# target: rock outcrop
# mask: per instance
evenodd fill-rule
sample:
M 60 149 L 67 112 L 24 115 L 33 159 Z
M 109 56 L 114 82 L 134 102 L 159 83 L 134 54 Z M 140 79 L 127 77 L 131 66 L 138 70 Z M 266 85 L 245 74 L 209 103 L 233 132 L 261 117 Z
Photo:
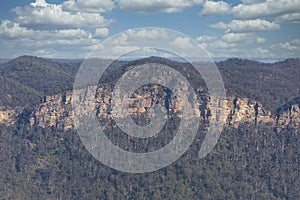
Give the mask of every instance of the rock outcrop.
M 300 105 L 298 101 L 288 106 L 283 107 L 275 114 L 265 109 L 261 103 L 245 98 L 229 97 L 221 103 L 225 113 L 226 126 L 231 126 L 236 128 L 242 123 L 249 123 L 257 125 L 262 124 L 272 126 L 279 131 L 284 128 L 289 127 L 294 127 L 297 133 L 299 131 L 300 123 Z M 31 112 L 29 121 L 31 126 L 48 127 L 54 127 L 65 130 L 71 129 L 75 128 L 73 121 L 74 112 L 72 109 L 72 92 L 70 91 L 63 94 L 59 94 L 52 96 L 45 96 L 38 107 Z M 131 114 L 146 114 L 154 104 L 159 104 L 165 108 L 170 115 L 175 114 L 180 116 L 181 110 L 179 101 L 173 93 L 161 87 L 154 86 L 151 88 L 147 87 L 143 87 L 138 90 L 130 97 L 125 97 L 113 103 L 121 103 L 121 101 L 129 102 L 129 107 L 128 112 Z M 85 116 L 95 109 L 99 118 L 114 118 L 115 116 L 111 109 L 112 95 L 112 89 L 108 86 L 98 87 L 95 100 L 87 103 L 84 109 L 75 111 Z M 211 99 L 206 95 L 201 94 L 197 105 L 193 106 L 194 112 L 201 120 L 212 120 L 215 116 L 212 115 L 214 109 L 211 105 Z M 22 112 L 22 108 L 14 109 L 10 109 L 0 108 L 0 123 L 8 125 L 12 125 L 17 121 L 18 117 Z M 83 93 L 81 90 L 79 97 L 81 101 L 88 101 L 87 97 L 96 89 L 91 87 Z M 187 100 L 184 104 L 189 103 Z
M 23 110 L 23 108 L 18 107 L 13 109 L 11 108 L 5 108 L 0 106 L 0 123 L 4 124 L 8 126 L 13 124 L 16 123 L 17 120 L 19 115 L 20 115 Z

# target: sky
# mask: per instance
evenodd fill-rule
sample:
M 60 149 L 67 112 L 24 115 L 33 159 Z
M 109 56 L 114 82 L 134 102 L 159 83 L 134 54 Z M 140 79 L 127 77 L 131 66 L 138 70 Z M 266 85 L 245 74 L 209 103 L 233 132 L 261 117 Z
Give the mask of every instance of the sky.
M 31 0 L 0 0 L 0 58 L 13 58 L 23 55 L 31 55 L 50 58 L 67 58 L 71 59 L 84 58 L 95 48 L 114 35 L 130 29 L 131 30 L 119 35 L 123 37 L 114 41 L 114 46 L 110 47 L 118 54 L 129 48 L 127 40 L 137 35 L 141 38 L 153 41 L 165 40 L 162 33 L 149 30 L 143 27 L 158 27 L 170 29 L 183 33 L 186 37 L 173 38 L 173 43 L 185 49 L 189 49 L 190 39 L 194 40 L 214 58 L 223 58 L 236 57 L 240 58 L 274 60 L 295 57 L 300 58 L 300 0 L 226 0 L 222 1 L 202 0 L 64 0 Z

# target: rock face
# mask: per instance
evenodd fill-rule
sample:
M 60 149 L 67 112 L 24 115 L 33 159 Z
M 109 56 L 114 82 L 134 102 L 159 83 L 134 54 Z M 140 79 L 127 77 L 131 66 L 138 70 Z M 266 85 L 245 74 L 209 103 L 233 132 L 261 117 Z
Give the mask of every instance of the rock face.
M 42 127 L 52 127 L 61 128 L 65 130 L 73 128 L 73 117 L 71 103 L 71 92 L 67 92 L 67 93 L 55 95 L 53 96 L 45 96 L 38 108 L 31 114 L 30 119 L 30 125 L 32 126 L 36 125 Z
M 23 109 L 24 108 L 17 108 L 13 109 L 5 108 L 0 106 L 0 123 L 4 124 L 8 126 L 14 124 L 17 120 L 18 116 L 20 115 Z
M 300 103 L 296 102 L 279 110 L 276 115 L 264 109 L 263 105 L 258 102 L 244 98 L 228 97 L 225 101 L 221 102 L 222 107 L 225 111 L 224 120 L 227 126 L 231 126 L 236 128 L 242 123 L 248 123 L 257 125 L 264 124 L 274 127 L 278 131 L 286 127 L 293 127 L 298 133 L 300 125 Z M 75 128 L 73 120 L 74 112 L 71 105 L 72 97 L 72 92 L 70 91 L 63 94 L 59 94 L 52 96 L 46 96 L 42 99 L 41 103 L 36 109 L 31 112 L 29 121 L 31 126 L 47 127 L 54 127 L 65 130 L 71 129 Z M 152 88 L 146 87 L 142 87 L 138 90 L 130 97 L 126 97 L 120 98 L 113 103 L 129 102 L 128 112 L 133 115 L 138 114 L 146 114 L 154 104 L 159 104 L 165 108 L 170 115 L 175 114 L 180 116 L 181 110 L 179 99 L 172 93 L 164 88 L 153 85 Z M 82 107 L 81 110 L 75 110 L 85 116 L 95 109 L 99 118 L 114 118 L 117 114 L 112 112 L 111 106 L 112 98 L 112 91 L 109 85 L 97 88 L 91 87 L 85 91 L 80 91 L 79 100 L 84 102 L 89 101 L 87 97 L 94 91 L 97 91 L 95 100 L 86 103 L 86 107 Z M 202 97 L 197 100 L 198 104 L 193 106 L 193 112 L 198 116 L 200 120 L 211 120 L 215 117 L 213 114 L 215 109 L 211 105 L 211 99 L 205 94 L 197 95 Z M 15 123 L 22 112 L 22 108 L 14 109 L 10 109 L 0 108 L 0 123 L 7 125 L 11 125 Z M 187 99 L 182 105 L 189 103 Z
M 296 102 L 286 106 L 288 107 L 285 109 L 280 109 L 277 114 L 277 118 L 276 123 L 279 131 L 284 127 L 293 128 L 297 133 L 299 132 L 300 122 L 300 101 Z

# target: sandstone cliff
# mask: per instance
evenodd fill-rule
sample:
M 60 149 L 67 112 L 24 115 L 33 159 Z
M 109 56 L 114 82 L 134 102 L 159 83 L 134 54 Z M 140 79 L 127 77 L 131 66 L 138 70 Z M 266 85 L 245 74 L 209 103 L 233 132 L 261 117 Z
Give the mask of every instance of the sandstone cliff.
M 256 125 L 262 124 L 274 127 L 275 130 L 280 131 L 281 129 L 291 127 L 298 133 L 300 125 L 300 104 L 297 100 L 279 109 L 277 113 L 272 113 L 264 108 L 261 103 L 245 98 L 228 97 L 222 104 L 225 111 L 226 125 L 237 128 L 242 123 L 248 123 Z M 72 91 L 51 96 L 45 96 L 42 100 L 39 106 L 32 110 L 29 119 L 31 126 L 50 127 L 54 127 L 65 130 L 74 128 L 73 117 L 73 112 L 71 103 L 72 99 Z M 181 109 L 178 102 L 179 100 L 169 91 L 161 87 L 154 86 L 151 88 L 143 87 L 137 91 L 130 97 L 125 97 L 118 101 L 128 101 L 130 106 L 128 112 L 133 114 L 146 114 L 154 104 L 159 104 L 163 106 L 170 115 L 175 114 L 180 115 Z M 111 88 L 108 86 L 104 86 L 97 89 L 97 93 L 95 101 L 89 102 L 87 108 L 79 111 L 84 115 L 96 107 L 98 118 L 112 118 L 115 116 L 111 109 Z M 211 120 L 214 116 L 211 114 L 213 109 L 211 106 L 210 98 L 206 95 L 198 94 L 201 98 L 198 99 L 198 105 L 194 106 L 194 113 L 198 116 L 200 120 Z M 18 118 L 22 113 L 22 108 L 10 109 L 1 107 L 0 112 L 0 123 L 7 125 L 11 125 L 17 122 Z M 89 95 L 93 88 L 88 89 L 82 97 L 84 102 L 85 95 Z

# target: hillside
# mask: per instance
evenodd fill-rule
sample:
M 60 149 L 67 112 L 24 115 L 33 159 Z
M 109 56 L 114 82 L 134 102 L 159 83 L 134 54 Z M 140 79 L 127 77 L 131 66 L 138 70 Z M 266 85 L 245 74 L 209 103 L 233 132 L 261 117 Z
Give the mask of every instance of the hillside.
M 300 59 L 287 59 L 287 60 L 274 63 L 263 63 L 254 61 L 237 59 L 230 59 L 225 61 L 217 63 L 223 78 L 227 90 L 227 94 L 239 97 L 247 97 L 261 102 L 268 108 L 273 111 L 282 105 L 295 98 L 300 96 L 300 84 L 299 80 L 300 74 Z
M 274 111 L 282 105 L 295 98 L 300 96 L 300 85 L 299 81 L 300 73 L 300 59 L 289 59 L 274 63 L 264 63 L 255 61 L 238 59 L 229 59 L 216 63 L 222 75 L 224 81 L 228 96 L 235 96 L 248 98 L 262 102 L 268 109 Z M 60 62 L 36 57 L 26 56 L 22 56 L 0 65 L 0 75 L 14 82 L 22 85 L 33 90 L 40 95 L 51 95 L 61 93 L 72 89 L 74 78 L 80 66 L 81 62 L 69 61 Z M 203 82 L 192 67 L 187 64 L 156 57 L 152 57 L 135 61 L 119 61 L 115 62 L 108 68 L 106 76 L 102 77 L 101 81 L 108 83 L 119 77 L 132 66 L 148 62 L 152 62 L 166 64 L 179 71 L 186 76 L 189 76 L 189 79 L 195 87 L 205 87 Z M 24 101 L 19 105 L 25 105 L 30 102 Z M 19 93 L 19 99 L 22 99 L 22 93 Z M 1 102 L 5 102 L 4 98 Z
M 137 89 L 131 97 L 129 109 L 131 116 L 138 125 L 149 121 L 147 113 L 154 102 L 167 109 L 168 116 L 165 127 L 154 137 L 143 139 L 132 137 L 123 132 L 116 124 L 111 109 L 111 93 L 116 81 L 122 74 L 136 65 L 149 62 L 165 64 L 175 69 L 188 78 L 196 91 L 199 101 L 192 111 L 199 116 L 200 124 L 197 136 L 187 152 L 175 162 L 167 167 L 151 173 L 134 174 L 117 171 L 106 166 L 91 156 L 81 141 L 74 125 L 71 102 L 72 84 L 81 62 L 59 62 L 35 57 L 23 56 L 0 65 L 0 159 L 0 199 L 300 199 L 300 161 L 299 156 L 300 137 L 300 94 L 299 90 L 300 72 L 300 59 L 291 59 L 271 64 L 239 59 L 231 59 L 217 63 L 224 80 L 228 98 L 224 102 L 226 112 L 224 129 L 214 149 L 203 159 L 198 158 L 198 154 L 210 121 L 214 116 L 210 114 L 213 109 L 203 81 L 197 72 L 188 64 L 155 57 L 132 61 L 115 61 L 99 82 L 97 89 L 96 101 L 88 103 L 87 110 L 80 110 L 83 116 L 96 105 L 99 124 L 103 127 L 106 135 L 114 144 L 125 150 L 133 152 L 143 152 L 156 150 L 169 143 L 177 132 L 181 110 L 173 93 L 161 86 L 150 84 Z
M 17 106 L 22 106 L 26 105 L 23 103 L 30 104 L 37 104 L 41 101 L 40 100 L 42 97 L 41 93 L 40 93 L 32 88 L 29 87 L 13 80 L 5 77 L 4 76 L 0 76 L 0 95 L 1 93 L 0 104 L 1 106 L 13 108 Z
M 73 80 L 79 66 L 79 63 L 60 63 L 49 60 L 36 57 L 26 56 L 22 56 L 15 59 L 9 61 L 0 65 L 0 75 L 4 77 L 14 81 L 26 87 L 30 88 L 34 90 L 38 93 L 42 95 L 50 95 L 59 93 L 68 90 L 72 89 Z

